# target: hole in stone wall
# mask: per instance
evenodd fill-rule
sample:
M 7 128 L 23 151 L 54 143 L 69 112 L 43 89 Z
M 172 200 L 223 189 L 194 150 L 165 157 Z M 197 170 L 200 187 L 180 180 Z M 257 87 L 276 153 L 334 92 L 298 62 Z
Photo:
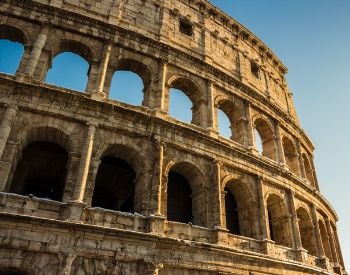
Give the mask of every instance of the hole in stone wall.
M 130 71 L 124 71 L 120 70 L 115 72 L 113 76 L 112 81 L 109 97 L 116 100 L 129 104 L 138 106 L 142 105 L 143 100 L 144 96 L 144 86 L 142 78 L 137 74 Z
M 254 62 L 249 63 L 251 64 L 251 72 L 254 77 L 258 79 L 260 79 L 260 69 L 258 65 Z
M 178 173 L 174 172 L 169 172 L 168 180 L 167 201 L 167 219 L 170 221 L 174 221 L 184 223 L 188 223 L 193 221 L 192 213 L 192 196 L 191 198 L 192 191 L 190 185 L 184 176 Z
M 180 32 L 188 36 L 192 36 L 193 34 L 193 25 L 187 21 L 182 19 L 179 19 L 179 28 Z
M 230 233 L 234 234 L 239 235 L 241 234 L 240 229 L 238 212 L 238 208 L 236 200 L 234 194 L 230 192 L 226 187 L 225 189 L 226 193 L 225 198 L 226 221 L 226 226 Z
M 17 165 L 10 191 L 11 192 L 26 195 L 31 194 L 38 197 L 51 199 L 59 202 L 62 198 L 66 175 L 66 167 L 68 160 L 68 153 L 60 146 L 52 142 L 40 141 L 29 144 L 22 152 L 22 158 Z
M 225 112 L 220 109 L 218 109 L 218 124 L 219 134 L 224 137 L 228 139 L 230 139 L 232 135 L 231 124 L 230 120 L 228 117 Z
M 258 131 L 256 130 L 258 129 L 254 129 L 254 133 L 255 141 L 256 148 L 260 155 L 261 154 L 262 156 L 263 152 L 263 143 L 260 135 Z
M 134 213 L 134 202 L 135 186 L 134 182 L 136 174 L 130 165 L 125 160 L 110 156 L 106 156 L 102 158 L 97 174 L 92 201 L 92 207 L 99 207 L 111 210 Z
M 48 72 L 46 77 L 45 82 L 51 84 L 78 91 L 85 91 L 88 80 L 89 63 L 83 58 L 81 56 L 71 52 L 64 52 L 59 54 L 53 59 L 53 63 L 52 67 Z
M 192 119 L 192 106 L 193 106 L 192 102 L 188 96 L 182 91 L 178 89 L 172 88 L 170 89 L 169 110 L 169 115 L 174 118 L 187 123 L 191 123 Z
M 16 72 L 19 66 L 22 57 L 24 52 L 24 45 L 18 42 L 13 42 L 9 40 L 5 39 L 0 39 L 0 72 L 14 75 Z

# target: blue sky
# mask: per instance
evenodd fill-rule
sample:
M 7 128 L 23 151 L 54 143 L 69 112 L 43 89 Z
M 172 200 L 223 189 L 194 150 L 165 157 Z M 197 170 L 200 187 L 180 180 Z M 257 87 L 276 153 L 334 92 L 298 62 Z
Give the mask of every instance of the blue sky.
M 349 83 L 350 75 L 350 1 L 346 0 L 211 0 L 211 2 L 219 7 L 253 32 L 271 48 L 288 68 L 287 80 L 290 88 L 294 94 L 294 99 L 299 117 L 303 127 L 312 139 L 316 147 L 315 156 L 315 163 L 321 192 L 331 203 L 336 210 L 339 216 L 338 230 L 345 264 L 349 267 L 350 259 L 350 209 L 349 205 L 350 185 L 350 178 L 348 174 L 350 170 L 350 126 L 349 122 L 350 116 L 350 87 Z
M 348 120 L 350 116 L 350 109 L 348 105 L 350 98 L 348 79 L 350 79 L 350 31 L 350 0 L 210 0 L 216 5 L 248 28 L 268 45 L 289 69 L 287 80 L 294 95 L 294 99 L 302 126 L 312 139 L 316 147 L 315 156 L 315 162 L 321 191 L 335 208 L 340 218 L 338 225 L 344 259 L 347 265 L 350 261 L 350 209 L 349 205 L 350 185 L 348 173 L 350 166 L 349 158 L 350 154 L 350 129 Z M 53 63 L 53 69 L 48 73 L 47 82 L 57 84 L 64 78 L 65 86 L 78 90 L 84 90 L 84 81 L 78 81 L 74 74 L 77 70 L 82 72 L 81 80 L 85 80 L 87 69 L 87 62 L 73 55 L 68 58 L 55 59 Z M 134 75 L 121 72 L 114 76 L 111 91 L 112 98 L 138 105 L 142 99 L 142 82 Z M 14 72 L 18 65 L 14 62 L 20 51 L 20 46 L 9 48 L 7 42 L 0 40 L 0 71 Z M 190 116 L 184 112 L 177 113 L 178 105 L 171 105 L 170 114 L 188 122 Z M 190 103 L 183 97 L 179 91 L 172 91 L 171 100 L 186 104 L 190 109 Z M 222 116 L 221 127 L 227 129 L 227 120 Z M 223 135 L 229 137 L 229 131 L 223 131 Z M 66 79 L 67 74 L 72 77 Z M 136 85 L 131 87 L 131 82 Z M 134 93 L 135 88 L 139 93 Z M 132 97 L 126 96 L 131 93 Z

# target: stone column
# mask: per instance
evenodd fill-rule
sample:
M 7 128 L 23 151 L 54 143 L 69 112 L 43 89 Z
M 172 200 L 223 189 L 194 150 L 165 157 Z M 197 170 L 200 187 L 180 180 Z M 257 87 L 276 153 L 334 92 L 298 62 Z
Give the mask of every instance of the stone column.
M 246 134 L 246 140 L 245 144 L 248 148 L 252 149 L 256 149 L 255 141 L 254 136 L 254 129 L 252 120 L 251 109 L 251 104 L 248 102 L 250 101 L 244 101 L 245 112 L 246 120 L 246 130 L 245 128 Z
M 104 47 L 103 57 L 99 67 L 98 73 L 96 77 L 95 88 L 93 91 L 94 96 L 105 98 L 106 97 L 106 93 L 104 91 L 104 87 L 107 69 L 108 68 L 111 52 L 112 50 L 113 42 L 108 42 Z
M 297 152 L 299 156 L 299 157 L 298 161 L 299 159 L 300 174 L 302 178 L 307 179 L 306 174 L 305 166 L 303 156 L 302 158 L 301 145 L 299 138 L 298 140 L 297 138 L 296 142 L 297 148 Z
M 73 200 L 80 203 L 84 203 L 84 198 L 87 182 L 88 175 L 90 166 L 93 147 L 97 126 L 97 124 L 93 123 L 88 123 L 88 131 L 86 139 L 82 149 L 81 157 L 78 170 L 76 186 L 76 189 Z
M 275 125 L 275 138 L 277 146 L 277 153 L 278 161 L 281 165 L 285 166 L 286 163 L 284 153 L 282 140 L 280 132 L 280 125 L 278 120 L 275 120 L 274 127 Z
M 260 223 L 259 230 L 260 240 L 267 240 L 269 235 L 269 231 L 268 220 L 267 210 L 265 206 L 264 186 L 264 182 L 262 177 L 258 176 L 257 176 L 256 180 L 257 186 L 259 205 L 258 209 L 259 213 L 258 217 L 260 218 L 259 223 Z
M 166 60 L 159 60 L 158 69 L 158 80 L 155 86 L 155 90 L 153 94 L 153 99 L 148 101 L 151 108 L 155 108 L 164 113 L 168 113 L 169 94 L 166 94 L 166 82 L 167 68 L 167 64 L 168 64 Z
M 213 162 L 214 168 L 214 174 L 215 194 L 215 204 L 214 217 L 215 221 L 214 223 L 214 227 L 223 228 L 224 228 L 224 224 L 223 219 L 224 215 L 223 211 L 225 211 L 223 207 L 223 202 L 221 202 L 225 199 L 222 195 L 221 182 L 221 162 L 216 159 L 215 158 Z
M 332 262 L 336 265 L 338 264 L 338 259 L 336 250 L 333 236 L 332 231 L 332 230 L 329 218 L 326 217 L 325 219 L 326 229 L 330 246 L 331 254 L 332 258 Z
M 208 119 L 207 128 L 208 128 L 216 132 L 218 132 L 218 125 L 216 112 L 217 112 L 215 105 L 214 91 L 213 82 L 212 80 L 207 80 L 207 88 L 208 108 Z
M 315 232 L 317 249 L 318 251 L 318 256 L 321 258 L 325 258 L 325 255 L 323 247 L 321 235 L 318 223 L 317 215 L 317 211 L 315 205 L 312 204 L 311 207 L 312 220 L 313 222 Z
M 43 49 L 47 40 L 47 36 L 49 31 L 49 27 L 43 27 L 40 32 L 37 38 L 33 48 L 29 59 L 25 69 L 24 72 L 24 77 L 32 78 L 33 76 L 38 63 Z
M 334 238 L 338 248 L 338 253 L 340 264 L 344 269 L 345 267 L 344 262 L 342 254 L 339 240 L 337 230 L 338 229 L 334 228 Z
M 0 126 L 0 159 L 1 159 L 9 136 L 12 128 L 12 125 L 17 115 L 18 111 L 18 107 L 13 105 L 9 105 L 11 106 L 8 106 L 2 119 Z
M 295 199 L 293 191 L 289 190 L 288 191 L 288 198 L 290 207 L 291 217 L 292 227 L 294 238 L 294 242 L 293 246 L 297 251 L 299 260 L 303 262 L 305 251 L 303 248 L 300 234 L 300 230 L 298 220 L 297 213 L 295 207 Z

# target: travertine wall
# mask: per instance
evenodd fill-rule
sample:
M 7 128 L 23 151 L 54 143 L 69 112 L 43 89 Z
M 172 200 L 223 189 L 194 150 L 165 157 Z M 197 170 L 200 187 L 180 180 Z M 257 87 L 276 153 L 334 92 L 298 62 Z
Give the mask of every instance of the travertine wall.
M 63 0 L 5 0 L 0 3 L 0 38 L 23 43 L 25 51 L 15 76 L 0 74 L 0 272 L 14 271 L 32 274 L 288 274 L 345 274 L 336 228 L 337 214 L 320 193 L 313 163 L 313 145 L 299 125 L 292 99 L 284 78 L 287 70 L 269 49 L 248 30 L 204 0 L 189 1 L 117 0 L 111 1 Z M 37 140 L 58 144 L 69 156 L 62 200 L 57 201 L 11 193 L 15 189 L 13 179 L 25 148 Z M 127 162 L 135 172 L 134 214 L 91 207 L 96 177 L 102 158 L 108 154 Z M 63 51 L 71 51 L 85 58 L 90 66 L 86 94 L 46 84 L 44 80 L 55 56 Z M 167 185 L 169 172 L 179 173 L 187 179 L 192 191 L 192 223 L 186 224 L 167 220 Z M 126 69 L 136 73 L 142 78 L 145 87 L 143 106 L 133 106 L 108 99 L 113 72 Z M 184 123 L 168 116 L 170 88 L 178 88 L 184 91 L 193 103 L 192 125 Z M 228 233 L 225 198 L 228 191 L 236 196 L 240 235 Z M 231 141 L 218 135 L 217 109 L 223 110 L 230 118 L 233 135 Z M 255 141 L 255 129 L 262 138 L 263 153 L 257 151 Z M 180 32 L 180 22 L 186 22 L 192 29 L 192 35 Z

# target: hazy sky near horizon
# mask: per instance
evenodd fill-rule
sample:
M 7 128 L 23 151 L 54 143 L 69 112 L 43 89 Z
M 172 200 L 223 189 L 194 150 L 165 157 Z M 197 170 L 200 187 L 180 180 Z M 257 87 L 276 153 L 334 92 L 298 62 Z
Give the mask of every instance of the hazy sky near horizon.
M 209 0 L 215 5 L 219 7 L 254 33 L 276 54 L 289 69 L 287 76 L 288 84 L 294 95 L 294 101 L 302 126 L 311 138 L 316 147 L 315 154 L 315 165 L 321 192 L 330 202 L 337 212 L 339 217 L 338 228 L 345 265 L 349 270 L 350 260 L 350 181 L 349 173 L 350 169 L 350 105 L 350 30 L 350 1 L 346 0 Z
M 294 100 L 301 124 L 312 140 L 316 147 L 315 156 L 315 165 L 321 192 L 331 203 L 339 215 L 338 231 L 345 263 L 349 268 L 350 262 L 350 180 L 348 174 L 350 170 L 350 128 L 349 124 L 350 112 L 350 87 L 348 83 L 350 78 L 350 0 L 209 0 L 245 26 L 259 37 L 282 61 L 289 69 L 287 76 L 288 84 L 294 95 Z M 51 83 L 60 82 L 66 75 L 73 75 L 76 70 L 87 70 L 87 63 L 72 56 L 68 63 L 59 64 L 62 60 L 53 60 L 53 68 L 62 69 L 57 72 L 50 70 L 47 81 Z M 0 41 L 0 72 L 3 68 L 15 71 L 18 65 L 12 63 L 17 53 L 17 49 L 7 48 L 5 41 Z M 77 85 L 75 89 L 84 89 L 84 81 L 78 81 L 73 77 L 67 85 Z M 130 86 L 130 80 L 120 84 L 124 87 Z M 172 95 L 173 99 L 179 96 L 175 91 Z M 142 99 L 134 97 L 135 104 Z M 143 85 L 133 80 L 139 88 Z M 112 87 L 112 94 L 118 92 Z

